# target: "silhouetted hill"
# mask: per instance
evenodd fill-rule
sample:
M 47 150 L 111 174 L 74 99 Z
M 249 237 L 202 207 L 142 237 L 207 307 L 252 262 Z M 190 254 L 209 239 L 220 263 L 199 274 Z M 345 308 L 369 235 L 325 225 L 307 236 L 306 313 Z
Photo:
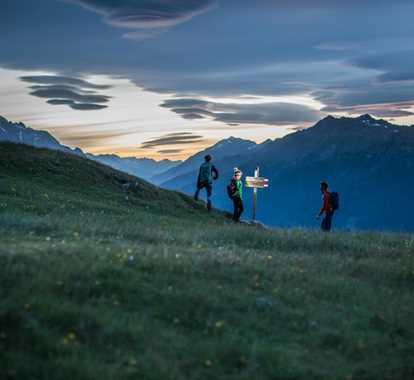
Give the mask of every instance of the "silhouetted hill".
M 331 188 L 338 191 L 341 196 L 341 210 L 336 214 L 335 225 L 344 228 L 394 230 L 414 230 L 414 206 L 412 200 L 412 190 L 414 186 L 414 127 L 398 126 L 383 120 L 377 120 L 366 114 L 357 118 L 335 118 L 330 116 L 320 121 L 314 127 L 291 134 L 283 138 L 257 145 L 253 151 L 246 150 L 241 154 L 224 158 L 215 162 L 222 174 L 215 186 L 213 201 L 217 207 L 227 209 L 231 207 L 225 191 L 225 186 L 231 176 L 233 166 L 240 166 L 246 175 L 252 175 L 256 165 L 260 165 L 262 175 L 270 178 L 270 189 L 259 191 L 258 214 L 259 219 L 268 224 L 279 226 L 318 226 L 313 217 L 320 205 L 319 181 L 326 180 L 331 184 Z M 181 175 L 164 182 L 162 186 L 190 193 L 194 191 L 194 181 L 195 170 L 189 175 Z M 246 189 L 245 201 L 247 208 L 245 217 L 250 217 L 251 191 Z
M 159 213 L 166 215 L 184 212 L 198 208 L 204 211 L 204 207 L 182 193 L 162 189 L 153 185 L 146 181 L 80 155 L 70 154 L 57 149 L 38 148 L 26 145 L 7 142 L 0 142 L 0 188 L 7 192 L 19 185 L 21 192 L 16 193 L 16 199 L 20 198 L 19 202 L 9 202 L 8 209 L 12 206 L 17 210 L 30 211 L 31 203 L 37 203 L 40 207 L 36 210 L 42 215 L 59 212 L 64 214 L 66 205 L 70 204 L 74 207 L 81 207 L 86 211 L 95 207 L 110 208 L 116 209 L 116 204 L 123 203 L 122 207 L 138 207 L 142 211 Z M 70 208 L 65 210 L 70 214 Z

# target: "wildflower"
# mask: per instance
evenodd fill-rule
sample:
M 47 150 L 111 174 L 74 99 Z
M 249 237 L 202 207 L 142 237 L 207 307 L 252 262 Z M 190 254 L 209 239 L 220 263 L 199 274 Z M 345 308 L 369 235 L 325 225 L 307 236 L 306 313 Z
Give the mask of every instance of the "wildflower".
M 211 361 L 207 359 L 205 362 L 205 364 L 208 368 L 209 367 L 213 364 L 212 363 Z
M 76 336 L 74 332 L 69 332 L 69 334 L 67 336 L 68 339 L 72 341 L 76 339 Z
M 222 328 L 224 325 L 224 321 L 220 320 L 221 321 L 218 321 L 215 323 L 215 327 L 218 328 Z
M 273 258 L 273 257 L 269 255 L 268 257 L 267 255 L 267 260 L 272 260 Z

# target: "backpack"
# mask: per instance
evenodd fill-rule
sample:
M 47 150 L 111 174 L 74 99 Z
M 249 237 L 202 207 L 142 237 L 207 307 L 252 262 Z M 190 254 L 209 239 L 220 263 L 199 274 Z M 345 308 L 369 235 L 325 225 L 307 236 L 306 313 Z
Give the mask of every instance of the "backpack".
M 230 184 L 227 185 L 227 189 L 228 197 L 231 199 L 233 199 L 235 195 L 237 190 L 235 181 L 233 180 L 231 180 Z
M 331 192 L 329 195 L 329 204 L 330 208 L 334 211 L 337 211 L 339 208 L 339 194 L 336 192 Z
M 200 167 L 199 176 L 199 183 L 202 184 L 208 184 L 212 182 L 212 173 L 211 175 L 212 168 L 212 164 L 209 162 L 205 162 L 207 163 L 203 163 Z

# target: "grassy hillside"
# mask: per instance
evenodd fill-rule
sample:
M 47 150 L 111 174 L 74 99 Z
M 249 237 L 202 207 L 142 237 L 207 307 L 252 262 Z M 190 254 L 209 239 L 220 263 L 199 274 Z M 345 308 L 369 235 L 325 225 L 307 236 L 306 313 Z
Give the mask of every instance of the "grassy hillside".
M 414 236 L 367 233 L 322 235 L 318 232 L 299 230 L 272 231 L 233 224 L 220 213 L 207 214 L 203 207 L 181 194 L 160 190 L 148 184 L 90 161 L 56 152 L 9 144 L 0 144 L 0 363 L 3 379 L 238 379 L 376 379 L 409 379 L 414 377 Z M 137 182 L 126 191 L 125 183 Z

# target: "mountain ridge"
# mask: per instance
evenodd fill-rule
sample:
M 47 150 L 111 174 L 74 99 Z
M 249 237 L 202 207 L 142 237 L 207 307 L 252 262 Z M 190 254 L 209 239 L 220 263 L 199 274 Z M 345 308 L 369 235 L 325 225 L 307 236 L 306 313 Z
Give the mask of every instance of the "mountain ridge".
M 351 229 L 371 229 L 414 230 L 414 222 L 411 217 L 414 211 L 408 190 L 414 187 L 414 180 L 410 174 L 414 171 L 414 128 L 410 126 L 400 126 L 365 115 L 354 118 L 328 116 L 311 127 L 262 144 L 258 144 L 252 152 L 245 151 L 241 154 L 213 161 L 221 174 L 214 187 L 213 202 L 217 207 L 231 211 L 231 203 L 227 197 L 225 188 L 232 175 L 232 169 L 236 166 L 240 167 L 245 175 L 252 175 L 256 166 L 260 165 L 261 175 L 270 178 L 270 189 L 259 191 L 258 218 L 267 224 L 280 227 L 302 226 L 307 227 L 317 227 L 314 216 L 320 206 L 319 181 L 325 180 L 340 193 L 342 206 L 335 219 L 336 227 Z M 179 175 L 160 184 L 163 187 L 185 192 L 191 194 L 194 190 L 197 171 L 195 168 L 191 173 Z M 245 218 L 250 216 L 252 200 L 251 190 L 245 189 Z
M 220 172 L 220 179 L 214 184 L 213 204 L 220 209 L 231 211 L 231 203 L 227 197 L 225 189 L 235 166 L 240 167 L 245 175 L 251 175 L 258 164 L 262 175 L 270 178 L 270 189 L 259 191 L 258 218 L 270 226 L 287 227 L 295 226 L 318 227 L 313 217 L 320 204 L 319 182 L 326 179 L 341 196 L 341 209 L 335 218 L 335 227 L 349 229 L 414 230 L 414 222 L 411 216 L 414 212 L 409 191 L 414 185 L 414 180 L 410 174 L 414 171 L 414 128 L 410 126 L 401 126 L 367 115 L 362 115 L 356 118 L 327 116 L 312 127 L 292 133 L 283 137 L 258 144 L 252 141 L 232 137 L 220 141 L 170 168 L 154 175 L 155 169 L 137 172 L 126 166 L 130 161 L 133 165 L 136 159 L 124 158 L 120 164 L 116 155 L 102 155 L 100 159 L 105 164 L 145 179 L 161 187 L 190 194 L 194 192 L 198 169 L 205 154 L 212 154 L 214 163 Z M 246 211 L 244 217 L 249 218 L 251 210 L 251 191 L 246 189 L 245 201 Z M 14 125 L 15 140 L 24 127 L 21 122 Z M 50 136 L 49 144 L 55 145 L 59 142 L 46 133 L 42 137 Z M 65 147 L 71 153 L 80 154 L 75 150 Z M 95 159 L 94 155 L 84 154 L 86 158 Z
M 105 164 L 129 174 L 137 176 L 150 181 L 152 176 L 160 174 L 165 171 L 170 169 L 181 163 L 181 161 L 173 161 L 165 159 L 159 161 L 149 158 L 123 157 L 113 154 L 108 154 L 96 155 L 84 152 L 79 148 L 71 148 L 60 143 L 56 138 L 46 131 L 32 129 L 21 122 L 16 123 L 12 122 L 1 116 L 0 117 L 0 141 L 7 141 L 26 144 L 38 147 L 59 150 L 68 153 L 76 154 Z

